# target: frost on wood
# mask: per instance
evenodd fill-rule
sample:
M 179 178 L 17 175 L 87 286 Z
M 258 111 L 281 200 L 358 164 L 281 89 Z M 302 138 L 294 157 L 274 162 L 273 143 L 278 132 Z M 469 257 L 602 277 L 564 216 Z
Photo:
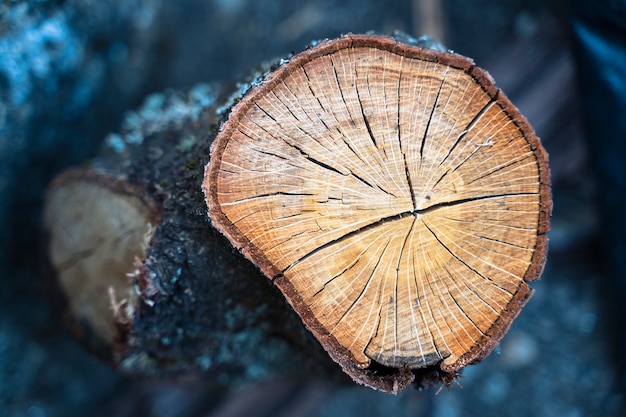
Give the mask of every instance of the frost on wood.
M 215 140 L 203 185 L 213 224 L 274 282 L 333 359 L 356 381 L 392 393 L 429 371 L 446 380 L 461 368 L 486 356 L 501 338 L 532 293 L 527 282 L 538 278 L 544 266 L 551 207 L 547 155 L 526 120 L 495 86 L 489 76 L 464 57 L 404 45 L 385 37 L 351 35 L 312 47 L 278 69 L 237 104 Z

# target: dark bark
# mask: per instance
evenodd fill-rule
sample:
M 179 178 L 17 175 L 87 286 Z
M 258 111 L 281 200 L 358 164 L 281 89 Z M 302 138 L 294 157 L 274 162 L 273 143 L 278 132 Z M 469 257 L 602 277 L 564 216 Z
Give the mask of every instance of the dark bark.
M 66 187 L 74 181 L 93 181 L 94 188 L 108 182 L 121 193 L 132 189 L 161 214 L 144 257 L 128 267 L 129 278 L 139 292 L 135 308 L 115 312 L 119 331 L 117 343 L 110 344 L 102 340 L 87 322 L 79 324 L 83 341 L 110 358 L 115 366 L 130 374 L 176 375 L 200 372 L 215 383 L 229 386 L 280 377 L 328 376 L 347 380 L 314 338 L 310 335 L 276 288 L 219 233 L 210 224 L 201 186 L 211 143 L 217 131 L 218 105 L 226 100 L 223 86 L 212 86 L 200 104 L 192 92 L 181 93 L 173 92 L 149 97 L 141 110 L 129 115 L 121 135 L 111 135 L 98 157 L 89 162 L 88 167 L 65 173 L 52 187 Z M 176 106 L 183 111 L 167 123 Z M 67 300 L 77 295 L 65 293 L 63 297 L 67 309 Z M 110 309 L 101 314 L 114 314 Z M 154 101 L 162 103 L 154 109 Z

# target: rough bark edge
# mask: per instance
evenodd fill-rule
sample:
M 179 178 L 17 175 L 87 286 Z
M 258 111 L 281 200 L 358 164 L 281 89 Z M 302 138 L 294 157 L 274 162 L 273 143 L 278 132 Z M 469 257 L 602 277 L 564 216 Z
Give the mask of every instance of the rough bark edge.
M 267 93 L 293 71 L 311 60 L 352 47 L 370 47 L 421 60 L 438 63 L 462 70 L 472 77 L 491 99 L 495 101 L 516 125 L 533 150 L 539 166 L 540 196 L 540 209 L 536 247 L 523 280 L 502 314 L 478 343 L 454 363 L 445 366 L 441 363 L 433 367 L 434 379 L 445 380 L 453 378 L 457 371 L 469 364 L 479 362 L 495 348 L 530 297 L 533 292 L 526 282 L 539 279 L 545 265 L 547 250 L 547 235 L 552 208 L 548 156 L 532 128 L 519 111 L 501 91 L 487 72 L 477 67 L 471 59 L 457 54 L 439 52 L 398 42 L 393 37 L 349 34 L 334 40 L 327 40 L 299 54 L 267 76 L 261 83 L 248 91 L 241 101 L 231 108 L 229 117 L 222 125 L 211 147 L 211 158 L 205 169 L 205 177 L 202 185 L 212 225 L 228 238 L 231 242 L 271 280 L 279 287 L 288 301 L 301 318 L 303 322 L 333 359 L 351 377 L 357 382 L 385 392 L 396 393 L 415 380 L 417 372 L 404 368 L 383 376 L 356 366 L 353 355 L 343 347 L 325 329 L 313 315 L 291 284 L 257 247 L 252 244 L 228 219 L 220 209 L 216 191 L 211 185 L 216 183 L 219 171 L 212 161 L 220 160 L 235 127 L 253 104 L 255 96 Z M 419 383 L 423 385 L 429 384 L 430 373 L 426 372 Z
M 114 317 L 117 332 L 114 338 L 112 347 L 106 342 L 94 331 L 81 325 L 73 314 L 67 312 L 68 296 L 58 282 L 57 273 L 47 255 L 43 257 L 47 260 L 45 267 L 51 293 L 51 302 L 53 309 L 59 316 L 70 334 L 78 340 L 82 341 L 88 350 L 108 363 L 114 364 L 117 355 L 126 350 L 128 337 L 132 325 L 133 317 L 129 317 L 121 309 Z M 149 193 L 146 188 L 129 182 L 125 176 L 117 176 L 95 169 L 79 167 L 66 170 L 56 176 L 47 188 L 45 199 L 48 200 L 55 191 L 61 187 L 78 181 L 101 185 L 116 193 L 139 199 L 148 214 L 150 222 L 155 226 L 159 224 L 163 208 Z M 129 277 L 129 285 L 134 285 L 133 279 Z M 137 299 L 136 304 L 140 303 L 143 293 Z M 128 272 L 132 273 L 132 267 L 138 267 L 132 264 Z M 43 239 L 48 242 L 48 236 Z M 134 305 L 134 311 L 138 310 Z

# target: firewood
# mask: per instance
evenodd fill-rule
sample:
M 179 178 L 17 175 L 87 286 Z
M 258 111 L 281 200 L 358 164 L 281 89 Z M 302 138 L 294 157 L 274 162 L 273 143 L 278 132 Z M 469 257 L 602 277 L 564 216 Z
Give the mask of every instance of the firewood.
M 300 365 L 332 369 L 298 322 L 298 317 L 334 361 L 355 381 L 385 392 L 396 392 L 414 381 L 421 386 L 453 380 L 464 366 L 481 360 L 493 350 L 533 292 L 527 283 L 539 278 L 545 263 L 551 204 L 548 157 L 529 124 L 483 70 L 461 55 L 430 50 L 376 35 L 349 35 L 321 42 L 258 77 L 235 102 L 222 125 L 203 136 L 200 132 L 216 121 L 217 99 L 197 121 L 164 130 L 132 151 L 86 170 L 100 173 L 70 176 L 56 182 L 49 195 L 47 217 L 51 234 L 53 264 L 61 282 L 83 278 L 63 278 L 68 261 L 97 253 L 93 244 L 56 257 L 59 234 L 71 227 L 94 227 L 68 208 L 82 205 L 70 195 L 81 187 L 106 183 L 108 207 L 86 209 L 96 217 L 126 211 L 139 214 L 135 234 L 135 270 L 125 261 L 131 284 L 121 290 L 107 279 L 112 321 L 118 329 L 115 362 L 129 372 L 198 369 L 224 373 L 236 381 L 236 372 L 224 371 L 224 365 L 261 366 L 271 374 Z M 232 338 L 232 327 L 222 318 L 243 307 L 249 315 L 246 327 L 283 354 L 273 362 L 262 348 L 250 358 L 220 360 L 220 348 Z M 74 289 L 65 290 L 75 316 L 80 309 Z M 198 143 L 183 153 L 177 146 L 191 135 Z M 106 347 L 112 340 L 110 330 L 97 330 Z M 138 291 L 120 304 L 119 297 L 130 287 Z M 116 201 L 135 201 L 131 210 Z M 113 234 L 131 236 L 123 226 Z M 273 285 L 257 276 L 260 269 Z M 244 262 L 239 251 L 255 265 Z M 245 314 L 234 321 L 246 323 Z M 62 217 L 64 226 L 53 226 Z M 72 240 L 83 232 L 71 232 Z M 286 302 L 271 287 L 279 289 Z

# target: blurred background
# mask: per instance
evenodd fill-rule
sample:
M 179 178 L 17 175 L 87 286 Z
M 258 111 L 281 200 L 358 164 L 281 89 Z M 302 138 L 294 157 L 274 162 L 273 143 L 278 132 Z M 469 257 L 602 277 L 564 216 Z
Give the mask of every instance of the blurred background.
M 622 310 L 613 300 L 614 276 L 600 256 L 603 231 L 592 164 L 583 119 L 585 96 L 580 96 L 577 79 L 577 43 L 572 41 L 570 10 L 565 0 L 304 0 L 113 0 L 33 1 L 5 0 L 0 8 L 0 416 L 316 416 L 621 416 L 626 399 L 619 383 L 625 376 L 619 367 Z M 474 59 L 529 119 L 550 154 L 555 203 L 547 267 L 541 281 L 532 285 L 536 292 L 496 351 L 480 364 L 468 367 L 459 382 L 451 387 L 420 392 L 411 388 L 394 397 L 354 385 L 335 385 L 322 380 L 270 380 L 242 387 L 221 386 L 218 382 L 178 381 L 133 378 L 119 374 L 83 350 L 52 317 L 38 263 L 41 207 L 46 186 L 55 174 L 92 156 L 107 133 L 119 131 L 126 112 L 141 105 L 147 94 L 171 88 L 189 88 L 198 83 L 239 80 L 261 62 L 302 50 L 309 41 L 372 30 L 384 34 L 399 30 L 414 36 L 426 34 L 442 41 L 448 48 Z

